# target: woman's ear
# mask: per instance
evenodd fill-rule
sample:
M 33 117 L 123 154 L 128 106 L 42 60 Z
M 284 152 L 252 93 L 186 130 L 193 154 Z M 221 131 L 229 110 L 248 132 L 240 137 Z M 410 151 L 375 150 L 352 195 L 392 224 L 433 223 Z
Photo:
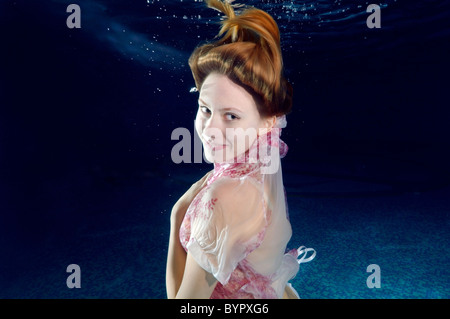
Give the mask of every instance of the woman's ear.
M 273 127 L 276 123 L 276 116 L 269 116 L 263 120 L 263 126 L 261 134 L 262 133 L 269 133 L 272 129 Z
M 277 120 L 276 116 L 272 116 L 270 117 L 269 117 L 265 120 L 266 124 L 267 131 L 270 132 L 275 124 L 276 124 L 276 120 Z

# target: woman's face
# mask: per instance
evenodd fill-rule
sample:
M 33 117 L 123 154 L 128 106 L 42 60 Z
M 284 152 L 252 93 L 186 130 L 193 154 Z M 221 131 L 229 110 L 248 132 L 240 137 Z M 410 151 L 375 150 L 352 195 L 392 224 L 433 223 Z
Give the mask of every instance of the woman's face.
M 245 152 L 255 141 L 258 135 L 263 133 L 272 127 L 276 120 L 275 116 L 265 119 L 261 118 L 254 100 L 252 96 L 242 87 L 236 84 L 224 75 L 216 73 L 212 73 L 207 76 L 200 89 L 199 106 L 195 122 L 195 128 L 203 144 L 206 159 L 210 162 L 233 162 L 234 158 Z

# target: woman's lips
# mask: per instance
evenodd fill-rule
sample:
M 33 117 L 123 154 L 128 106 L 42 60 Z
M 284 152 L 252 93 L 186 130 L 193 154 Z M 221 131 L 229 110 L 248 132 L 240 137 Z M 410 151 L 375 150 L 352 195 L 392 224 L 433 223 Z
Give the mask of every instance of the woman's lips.
M 205 144 L 211 149 L 214 151 L 220 150 L 226 148 L 227 145 L 220 145 L 212 144 L 209 142 L 205 140 Z

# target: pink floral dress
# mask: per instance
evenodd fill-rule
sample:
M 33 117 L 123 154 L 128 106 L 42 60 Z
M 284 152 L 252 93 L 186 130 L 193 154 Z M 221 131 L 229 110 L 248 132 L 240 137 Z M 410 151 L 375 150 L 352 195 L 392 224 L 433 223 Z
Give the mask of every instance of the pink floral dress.
M 286 285 L 291 285 L 287 282 L 296 275 L 299 269 L 299 263 L 311 261 L 315 255 L 314 249 L 302 247 L 286 252 L 286 247 L 291 237 L 292 232 L 287 210 L 286 194 L 283 186 L 280 157 L 284 157 L 287 152 L 287 145 L 279 138 L 282 126 L 279 125 L 268 134 L 260 135 L 247 152 L 231 163 L 214 163 L 214 171 L 209 177 L 207 184 L 197 195 L 188 208 L 180 229 L 180 240 L 184 249 L 192 255 L 202 268 L 214 275 L 218 282 L 211 296 L 212 299 L 221 298 L 251 298 L 259 299 L 282 298 Z M 264 171 L 269 162 L 279 168 Z M 312 250 L 313 256 L 305 257 Z

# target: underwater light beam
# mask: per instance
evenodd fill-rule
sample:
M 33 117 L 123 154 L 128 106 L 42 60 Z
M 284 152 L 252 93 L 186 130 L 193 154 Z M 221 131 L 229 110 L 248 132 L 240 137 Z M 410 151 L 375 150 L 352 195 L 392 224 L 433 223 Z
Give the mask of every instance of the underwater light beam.
M 189 56 L 188 52 L 184 52 L 150 39 L 151 35 L 137 32 L 133 30 L 113 17 L 108 16 L 106 5 L 99 2 L 78 0 L 77 3 L 81 9 L 81 18 L 83 25 L 82 31 L 89 33 L 99 40 L 109 43 L 110 47 L 127 58 L 150 68 L 157 69 L 165 68 L 170 70 L 169 66 L 173 67 L 176 63 L 183 67 Z M 149 17 L 149 25 L 155 25 L 155 32 L 157 27 L 153 21 L 153 17 Z M 66 2 L 59 0 L 52 1 L 61 4 Z M 64 11 L 59 14 L 67 15 Z

